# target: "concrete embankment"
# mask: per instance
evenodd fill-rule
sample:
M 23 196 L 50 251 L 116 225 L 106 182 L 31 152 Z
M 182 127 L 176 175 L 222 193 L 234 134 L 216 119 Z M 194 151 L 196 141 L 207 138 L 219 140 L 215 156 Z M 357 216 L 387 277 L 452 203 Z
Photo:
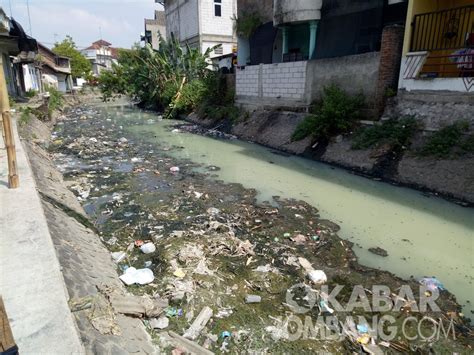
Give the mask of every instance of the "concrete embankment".
M 228 133 L 232 133 L 242 139 L 257 143 L 291 154 L 301 155 L 319 161 L 339 166 L 363 175 L 437 194 L 443 197 L 468 205 L 474 204 L 474 158 L 473 154 L 451 159 L 442 159 L 427 157 L 421 157 L 409 151 L 394 159 L 391 152 L 379 148 L 360 150 L 352 149 L 352 136 L 340 136 L 333 138 L 326 146 L 318 145 L 309 137 L 297 142 L 292 142 L 292 135 L 299 123 L 303 121 L 307 114 L 301 113 L 278 111 L 255 111 L 248 114 L 245 119 L 239 121 L 228 129 Z M 218 123 L 201 119 L 196 114 L 191 114 L 187 119 L 192 122 L 211 128 L 222 126 Z M 420 134 L 414 138 L 414 145 L 419 144 L 418 140 L 422 140 L 424 135 Z
M 82 207 L 74 195 L 67 187 L 60 172 L 54 166 L 46 149 L 50 139 L 50 133 L 55 121 L 43 122 L 32 115 L 20 128 L 22 138 L 17 137 L 18 164 L 20 169 L 21 189 L 8 191 L 4 185 L 0 186 L 0 198 L 2 207 L 1 228 L 11 237 L 2 239 L 0 262 L 3 270 L 12 270 L 1 274 L 0 285 L 15 336 L 21 353 L 77 354 L 82 353 L 111 353 L 116 354 L 139 353 L 151 354 L 157 351 L 142 322 L 138 319 L 115 313 L 103 289 L 125 294 L 124 288 L 118 277 L 115 265 L 97 233 L 89 222 Z M 95 96 L 85 96 L 77 98 L 66 97 L 66 105 L 71 106 L 96 100 Z M 2 164 L 2 181 L 6 178 L 5 168 Z M 59 112 L 53 117 L 58 118 Z
M 20 142 L 16 129 L 14 129 L 14 137 L 16 142 L 17 166 L 20 179 L 20 187 L 16 189 L 7 189 L 8 171 L 4 146 L 2 137 L 0 134 L 0 227 L 2 238 L 0 238 L 0 292 L 3 298 L 15 341 L 21 354 L 83 354 L 84 350 L 79 333 L 67 303 L 68 297 L 60 265 L 58 261 L 42 203 L 37 191 L 32 171 L 24 148 Z

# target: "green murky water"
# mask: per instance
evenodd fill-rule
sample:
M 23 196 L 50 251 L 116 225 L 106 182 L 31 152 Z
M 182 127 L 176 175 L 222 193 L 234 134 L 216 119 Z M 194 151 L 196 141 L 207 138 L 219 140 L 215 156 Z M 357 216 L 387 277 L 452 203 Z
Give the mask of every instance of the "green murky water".
M 123 127 L 137 137 L 155 142 L 161 146 L 180 146 L 184 149 L 170 149 L 170 155 L 191 160 L 198 163 L 217 166 L 222 169 L 216 172 L 218 178 L 227 182 L 240 183 L 244 186 L 258 190 L 260 200 L 271 200 L 274 195 L 304 200 L 319 209 L 322 216 L 341 225 L 340 236 L 355 243 L 354 249 L 362 264 L 390 271 L 402 277 L 436 276 L 459 300 L 467 316 L 472 318 L 473 284 L 474 209 L 464 208 L 438 198 L 427 197 L 416 191 L 362 178 L 340 169 L 297 157 L 286 157 L 279 155 L 264 147 L 244 142 L 219 140 L 186 133 L 172 133 L 168 127 L 177 122 L 167 121 L 146 122 L 151 119 L 156 120 L 156 115 L 144 113 L 138 110 L 126 108 L 118 109 L 109 108 L 109 115 L 125 122 L 132 118 L 137 121 L 135 125 Z M 366 249 L 378 246 L 388 251 L 389 256 L 384 258 L 371 253 Z

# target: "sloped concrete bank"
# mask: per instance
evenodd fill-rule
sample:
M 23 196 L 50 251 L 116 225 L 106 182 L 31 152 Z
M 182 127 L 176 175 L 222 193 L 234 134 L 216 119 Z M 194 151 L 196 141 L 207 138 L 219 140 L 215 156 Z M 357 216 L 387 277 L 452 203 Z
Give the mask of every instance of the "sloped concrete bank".
M 127 354 L 131 353 L 152 354 L 160 352 L 153 343 L 141 320 L 116 313 L 102 290 L 106 289 L 116 291 L 125 296 L 125 290 L 117 275 L 116 267 L 100 237 L 89 222 L 82 207 L 74 195 L 67 187 L 62 175 L 53 164 L 45 148 L 49 144 L 51 128 L 55 125 L 51 122 L 44 123 L 32 115 L 27 123 L 21 127 L 22 142 L 28 157 L 37 185 L 47 222 L 64 279 L 69 297 L 69 305 L 77 325 L 86 354 Z M 68 107 L 79 104 L 85 99 L 89 102 L 95 98 L 86 97 L 81 99 L 66 99 Z
M 464 156 L 457 159 L 440 159 L 420 157 L 408 151 L 400 156 L 393 156 L 391 152 L 380 148 L 361 150 L 353 150 L 351 137 L 339 136 L 333 139 L 326 145 L 318 145 L 309 137 L 297 142 L 292 142 L 291 137 L 299 123 L 306 117 L 305 113 L 263 110 L 252 112 L 235 124 L 223 124 L 199 118 L 196 114 L 192 114 L 187 117 L 188 121 L 210 128 L 214 128 L 234 134 L 241 139 L 251 141 L 290 154 L 295 154 L 350 170 L 358 174 L 371 178 L 376 178 L 388 182 L 417 189 L 426 192 L 435 194 L 466 206 L 474 206 L 474 155 Z M 420 134 L 415 140 L 420 141 L 424 137 Z

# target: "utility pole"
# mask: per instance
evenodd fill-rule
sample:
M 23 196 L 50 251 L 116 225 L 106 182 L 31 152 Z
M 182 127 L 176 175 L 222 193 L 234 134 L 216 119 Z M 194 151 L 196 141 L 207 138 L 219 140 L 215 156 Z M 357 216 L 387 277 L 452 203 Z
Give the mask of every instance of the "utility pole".
M 30 13 L 29 0 L 26 0 L 27 6 L 28 17 L 29 23 L 29 28 L 30 36 L 33 36 L 32 31 L 31 18 Z
M 12 127 L 8 94 L 3 67 L 4 69 L 2 56 L 0 56 L 0 112 L 2 119 L 3 134 L 5 145 L 7 152 L 7 156 L 9 173 L 8 178 L 9 188 L 19 188 L 19 178 L 17 172 L 17 165 L 15 145 Z

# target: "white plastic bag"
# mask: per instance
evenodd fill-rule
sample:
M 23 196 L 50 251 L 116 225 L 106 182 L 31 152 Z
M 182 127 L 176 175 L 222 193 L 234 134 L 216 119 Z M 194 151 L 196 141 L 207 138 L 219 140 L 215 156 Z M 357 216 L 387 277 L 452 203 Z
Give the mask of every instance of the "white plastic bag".
M 137 284 L 144 285 L 153 282 L 154 278 L 153 271 L 147 268 L 142 269 L 138 269 L 131 267 L 126 270 L 124 274 L 119 277 L 126 285 L 130 285 Z

